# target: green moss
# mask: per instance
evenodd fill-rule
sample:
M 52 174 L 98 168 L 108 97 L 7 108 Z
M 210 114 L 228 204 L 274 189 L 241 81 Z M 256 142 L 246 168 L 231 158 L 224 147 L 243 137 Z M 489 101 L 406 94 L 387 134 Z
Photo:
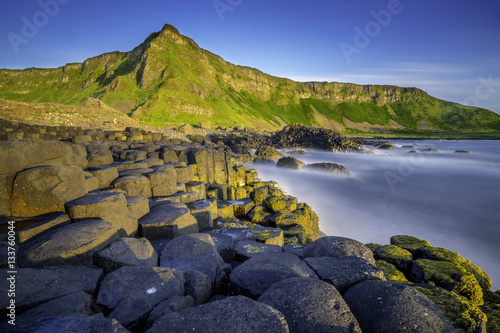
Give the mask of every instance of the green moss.
M 434 283 L 436 285 L 446 289 L 446 290 L 453 291 L 465 297 L 472 302 L 479 305 L 483 305 L 483 291 L 476 278 L 461 266 L 451 262 L 441 261 L 432 261 L 424 259 L 414 261 L 413 273 L 419 270 L 423 273 L 423 278 L 424 282 L 429 284 Z
M 481 269 L 467 260 L 462 257 L 457 253 L 444 248 L 432 247 L 428 246 L 421 249 L 421 256 L 425 258 L 433 260 L 446 261 L 454 263 L 461 266 L 469 272 L 474 275 L 477 280 L 483 289 L 488 290 L 491 288 L 492 282 L 488 275 Z
M 384 274 L 387 280 L 397 281 L 398 282 L 407 284 L 411 284 L 411 282 L 407 280 L 407 279 L 404 274 L 404 273 L 397 269 L 396 266 L 384 260 L 377 260 L 376 263 L 377 268 L 384 272 Z
M 483 306 L 482 305 L 481 309 L 486 315 L 488 319 L 487 323 L 486 324 L 486 331 L 490 333 L 491 332 L 500 332 L 500 304 L 487 304 Z
M 290 211 L 290 205 L 289 201 L 285 198 L 281 197 L 270 197 L 266 199 L 266 206 L 271 212 L 278 213 L 285 213 Z
M 411 236 L 399 235 L 401 236 L 395 236 L 391 237 L 391 243 L 392 245 L 396 245 L 413 253 L 414 252 L 419 249 L 426 246 L 430 246 L 429 242 L 425 240 L 421 240 L 415 237 Z
M 261 242 L 266 244 L 273 245 L 283 246 L 284 242 L 284 236 L 282 231 L 278 229 L 271 230 L 269 229 L 267 230 L 254 230 L 253 233 L 255 236 L 257 241 Z
M 271 215 L 270 213 L 265 210 L 262 206 L 256 206 L 248 213 L 248 217 L 252 223 L 264 223 L 266 219 L 267 216 Z
M 313 241 L 307 236 L 306 230 L 303 225 L 296 224 L 292 224 L 290 225 L 278 225 L 278 228 L 282 229 L 284 234 L 285 240 L 285 244 L 293 243 L 294 244 L 307 244 Z
M 460 333 L 475 333 L 483 321 L 488 321 L 487 317 L 476 304 L 472 303 L 464 297 L 453 292 L 449 292 L 439 288 L 429 289 L 418 287 L 414 287 L 424 294 L 438 306 L 446 317 L 456 329 Z
M 375 256 L 375 250 L 382 245 L 374 243 L 368 243 L 364 245 L 367 246 L 373 253 Z
M 379 258 L 388 261 L 410 261 L 414 258 L 413 257 L 412 253 L 398 246 L 394 245 L 382 245 L 377 251 Z

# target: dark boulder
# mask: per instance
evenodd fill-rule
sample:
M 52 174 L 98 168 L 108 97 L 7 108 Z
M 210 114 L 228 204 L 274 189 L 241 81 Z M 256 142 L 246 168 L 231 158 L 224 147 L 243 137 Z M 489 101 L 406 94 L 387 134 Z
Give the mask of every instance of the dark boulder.
M 169 313 L 157 320 L 148 333 L 162 332 L 179 333 L 198 331 L 208 333 L 230 332 L 247 333 L 253 333 L 272 332 L 281 333 L 289 332 L 287 324 L 282 314 L 275 309 L 267 305 L 242 296 L 236 296 L 212 302 L 193 308 L 188 308 L 178 312 Z
M 310 266 L 321 279 L 330 283 L 333 284 L 338 291 L 343 292 L 353 285 L 362 281 L 369 280 L 381 280 L 385 281 L 384 273 L 376 267 L 364 259 L 352 256 L 339 257 L 341 258 L 329 257 L 313 257 L 304 259 L 306 263 Z
M 197 233 L 178 237 L 167 244 L 163 250 L 160 257 L 160 267 L 169 267 L 185 271 L 193 270 L 197 270 L 208 275 L 213 283 L 217 273 L 217 268 L 225 263 L 217 251 L 216 247 L 209 234 Z
M 110 310 L 108 317 L 116 319 L 122 325 L 128 329 L 143 325 L 149 314 L 154 307 L 162 301 L 174 296 L 183 296 L 185 291 L 184 287 L 185 281 L 183 273 L 174 269 L 161 267 L 133 266 L 125 266 L 107 274 L 101 283 L 97 299 L 97 303 L 106 307 Z
M 336 163 L 330 163 L 324 162 L 322 163 L 315 163 L 306 165 L 305 168 L 308 169 L 327 172 L 343 174 L 350 174 L 350 171 L 344 166 L 340 165 Z
M 277 167 L 285 168 L 288 169 L 299 170 L 303 168 L 305 164 L 305 163 L 293 157 L 282 157 L 284 158 L 280 158 L 277 162 Z
M 111 243 L 119 238 L 116 228 L 108 222 L 103 220 L 87 220 L 67 225 L 54 230 L 40 236 L 24 244 L 19 253 L 19 263 L 21 267 L 33 267 L 67 265 L 93 265 L 93 255 Z
M 440 309 L 422 293 L 409 286 L 392 282 L 370 280 L 359 283 L 348 289 L 342 296 L 355 316 L 363 332 L 392 333 L 404 332 L 427 333 L 448 333 L 457 332 L 450 323 L 444 316 Z
M 233 270 L 230 277 L 230 291 L 232 295 L 244 295 L 253 298 L 257 298 L 261 295 L 273 284 L 279 281 L 294 277 L 302 277 L 317 278 L 316 275 L 306 263 L 294 255 L 289 253 L 274 253 L 270 254 L 261 254 L 251 258 Z
M 259 297 L 258 301 L 267 304 L 281 312 L 285 317 L 291 333 L 314 332 L 314 333 L 341 332 L 355 332 L 362 333 L 359 324 L 340 294 L 333 286 L 320 280 L 311 278 L 295 277 L 278 282 L 274 284 L 263 294 Z
M 367 260 L 370 264 L 375 265 L 375 260 L 370 249 L 360 242 L 352 239 L 342 237 L 330 236 L 320 238 L 315 241 L 305 250 L 304 255 L 305 258 L 310 257 L 335 257 L 337 258 L 347 256 L 355 256 Z

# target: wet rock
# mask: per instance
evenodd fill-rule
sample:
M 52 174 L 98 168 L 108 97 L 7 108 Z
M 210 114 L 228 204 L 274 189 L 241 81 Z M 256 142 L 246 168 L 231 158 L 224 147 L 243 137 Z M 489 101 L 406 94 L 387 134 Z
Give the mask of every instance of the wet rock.
M 99 251 L 115 240 L 119 238 L 116 228 L 109 222 L 102 220 L 86 220 L 64 226 L 42 235 L 24 244 L 19 253 L 19 263 L 21 267 L 35 267 L 65 265 L 89 265 L 93 264 L 93 257 L 94 253 Z
M 85 185 L 85 176 L 83 171 L 80 167 L 74 166 L 44 166 L 42 167 L 37 167 L 19 172 L 14 181 L 12 190 L 11 203 L 11 212 L 13 216 L 26 217 L 35 216 L 58 211 L 64 211 L 64 203 L 80 197 L 87 193 Z
M 343 292 L 353 285 L 366 280 L 381 280 L 385 281 L 385 277 L 382 271 L 362 258 L 350 256 L 340 257 L 341 258 L 329 257 L 318 257 L 304 258 L 305 262 L 309 265 L 322 280 L 332 283 L 339 292 Z
M 184 235 L 199 232 L 197 221 L 191 214 L 189 209 L 186 205 L 179 203 L 162 203 L 152 208 L 150 212 L 139 219 L 139 229 L 140 235 L 148 239 L 165 238 L 172 239 Z
M 105 220 L 113 225 L 118 231 L 119 235 L 124 236 L 132 236 L 137 232 L 138 226 L 137 220 L 127 207 L 127 201 L 124 194 L 116 191 L 104 191 L 97 193 L 90 193 L 78 199 L 66 203 L 66 210 L 69 216 L 74 220 L 91 219 L 95 219 L 99 218 Z
M 391 282 L 370 280 L 362 282 L 350 288 L 342 296 L 355 316 L 363 332 L 379 332 L 383 333 L 408 332 L 422 333 L 449 332 L 456 332 L 456 331 L 437 306 L 424 295 L 411 287 L 402 284 Z
M 212 239 L 209 234 L 198 233 L 178 237 L 167 244 L 163 250 L 160 257 L 160 267 L 169 267 L 185 271 L 197 270 L 209 276 L 214 283 L 217 272 L 217 268 L 225 263 L 220 256 Z
M 274 147 L 263 145 L 265 146 L 259 146 L 254 155 L 256 157 L 255 161 L 270 161 L 277 162 L 280 158 L 285 157 L 282 153 L 278 152 Z
M 457 150 L 453 153 L 464 154 L 470 154 L 470 152 L 466 150 Z
M 363 244 L 355 240 L 342 237 L 329 236 L 316 239 L 305 251 L 304 256 L 305 258 L 312 257 L 334 257 L 338 258 L 346 256 L 355 256 L 364 259 L 374 266 L 375 264 L 375 260 L 370 249 Z
M 151 266 L 158 266 L 158 255 L 148 240 L 144 238 L 139 239 L 135 238 L 124 237 L 112 243 L 102 250 L 95 254 L 94 260 L 96 265 L 104 269 L 106 274 L 124 266 L 138 266 L 142 265 Z
M 240 296 L 235 297 L 229 297 L 225 299 L 208 303 L 197 307 L 185 309 L 181 311 L 167 314 L 156 321 L 148 333 L 162 332 L 183 333 L 183 332 L 202 331 L 207 333 L 224 332 L 254 333 L 271 332 L 289 332 L 287 323 L 281 313 L 268 305 L 254 301 L 246 297 Z
M 379 146 L 378 149 L 390 150 L 394 150 L 395 149 L 394 145 L 390 144 L 383 144 Z
M 350 174 L 350 172 L 345 166 L 337 164 L 338 163 L 330 163 L 325 162 L 321 163 L 315 163 L 306 165 L 305 168 L 313 170 L 329 172 L 333 173 L 346 174 Z
M 299 170 L 303 168 L 305 164 L 305 163 L 293 157 L 282 157 L 284 158 L 280 158 L 277 162 L 277 167 L 285 168 L 288 169 Z
M 108 315 L 109 318 L 114 318 L 123 326 L 128 329 L 143 325 L 152 309 L 162 301 L 174 296 L 184 296 L 184 274 L 174 269 L 162 267 L 132 266 L 126 266 L 116 270 L 105 276 L 101 284 L 97 298 L 97 304 L 105 306 L 111 311 Z
M 439 152 L 437 149 L 433 148 L 426 148 L 421 150 L 424 152 Z
M 333 286 L 318 279 L 296 277 L 281 281 L 272 285 L 266 292 L 259 297 L 258 301 L 267 304 L 281 312 L 284 316 L 289 326 L 290 332 L 355 332 L 362 333 L 359 324 L 340 294 Z
M 299 259 L 295 255 L 287 253 L 273 253 L 271 254 L 262 254 L 249 259 L 239 266 L 234 269 L 230 276 L 230 293 L 233 295 L 244 295 L 253 298 L 257 298 L 265 292 L 274 283 L 293 277 L 304 277 L 317 278 L 317 276 L 305 262 Z

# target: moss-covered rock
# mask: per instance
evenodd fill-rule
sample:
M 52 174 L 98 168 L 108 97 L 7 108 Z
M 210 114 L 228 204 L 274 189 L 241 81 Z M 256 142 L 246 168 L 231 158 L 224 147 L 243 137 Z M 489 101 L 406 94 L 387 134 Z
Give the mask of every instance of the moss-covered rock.
M 481 309 L 485 314 L 487 316 L 488 320 L 486 324 L 486 331 L 489 332 L 500 332 L 500 304 L 487 304 L 483 306 L 482 305 Z
M 312 239 L 308 237 L 304 226 L 297 224 L 292 224 L 290 225 L 278 225 L 277 227 L 283 230 L 285 244 L 308 244 L 312 243 Z
M 437 305 L 459 333 L 469 333 L 482 332 L 481 327 L 485 325 L 487 318 L 486 316 L 477 305 L 471 302 L 464 297 L 453 292 L 449 292 L 440 288 L 428 289 L 420 287 L 414 287 L 423 293 Z
M 456 252 L 451 251 L 447 249 L 436 247 L 427 246 L 418 250 L 416 254 L 419 258 L 426 259 L 442 261 L 447 261 L 461 266 L 475 277 L 483 289 L 488 290 L 492 287 L 492 282 L 488 275 L 481 269 L 468 260 L 465 259 Z
M 413 261 L 411 275 L 413 280 L 418 283 L 425 283 L 438 286 L 444 288 L 449 291 L 453 291 L 465 297 L 472 302 L 478 305 L 484 304 L 483 299 L 483 291 L 476 278 L 460 265 L 451 262 L 441 261 L 432 261 L 425 259 Z
M 264 224 L 266 220 L 266 216 L 267 218 L 271 214 L 264 209 L 264 207 L 260 206 L 256 206 L 249 212 L 247 216 L 252 223 Z
M 485 304 L 496 304 L 500 305 L 500 291 L 493 292 L 490 290 L 483 290 L 483 297 Z
M 385 245 L 378 247 L 375 251 L 375 256 L 380 259 L 388 262 L 394 265 L 399 269 L 405 272 L 407 271 L 409 265 L 413 259 L 412 253 L 398 246 L 394 245 Z
M 265 204 L 267 209 L 274 213 L 283 213 L 290 212 L 290 205 L 288 200 L 284 197 L 279 197 L 273 196 L 266 199 Z
M 319 238 L 321 234 L 319 227 L 319 218 L 309 205 L 305 204 L 298 204 L 298 209 L 292 212 L 297 218 L 297 224 L 301 225 L 305 228 L 307 236 L 311 238 L 313 241 Z
M 364 245 L 367 246 L 373 253 L 375 257 L 376 255 L 375 250 L 382 245 L 374 243 L 373 243 L 368 243 Z
M 428 241 L 424 240 L 411 236 L 401 235 L 397 235 L 399 236 L 395 236 L 391 237 L 390 241 L 392 245 L 395 245 L 407 250 L 411 252 L 412 253 L 416 252 L 417 250 L 423 247 L 430 246 L 430 244 Z
M 275 148 L 270 146 L 264 145 L 265 146 L 261 146 L 256 150 L 255 155 L 259 160 L 268 161 L 272 161 L 277 162 L 280 158 L 284 157 L 284 155 L 276 150 Z
M 376 267 L 381 270 L 384 274 L 387 280 L 390 280 L 398 282 L 407 284 L 411 284 L 411 282 L 407 280 L 407 279 L 403 272 L 402 272 L 396 268 L 396 266 L 384 260 L 377 260 L 376 263 Z
M 258 229 L 256 228 L 253 232 L 257 241 L 265 244 L 272 245 L 277 245 L 282 247 L 284 244 L 284 234 L 282 230 L 273 228 L 262 228 Z

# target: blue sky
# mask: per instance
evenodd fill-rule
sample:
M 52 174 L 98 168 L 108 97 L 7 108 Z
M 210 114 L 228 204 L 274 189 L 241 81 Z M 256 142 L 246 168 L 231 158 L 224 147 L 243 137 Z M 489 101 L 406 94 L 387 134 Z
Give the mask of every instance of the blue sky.
M 80 62 L 95 55 L 116 50 L 129 51 L 142 42 L 150 33 L 160 30 L 165 22 L 174 25 L 183 34 L 192 38 L 202 47 L 233 63 L 257 68 L 269 74 L 301 81 L 333 81 L 366 84 L 392 84 L 402 86 L 416 86 L 439 98 L 470 105 L 475 105 L 500 112 L 500 2 L 488 0 L 351 0 L 347 1 L 325 0 L 186 0 L 182 1 L 158 0 L 130 1 L 24 0 L 3 2 L 0 8 L 0 68 L 57 67 L 69 62 Z

